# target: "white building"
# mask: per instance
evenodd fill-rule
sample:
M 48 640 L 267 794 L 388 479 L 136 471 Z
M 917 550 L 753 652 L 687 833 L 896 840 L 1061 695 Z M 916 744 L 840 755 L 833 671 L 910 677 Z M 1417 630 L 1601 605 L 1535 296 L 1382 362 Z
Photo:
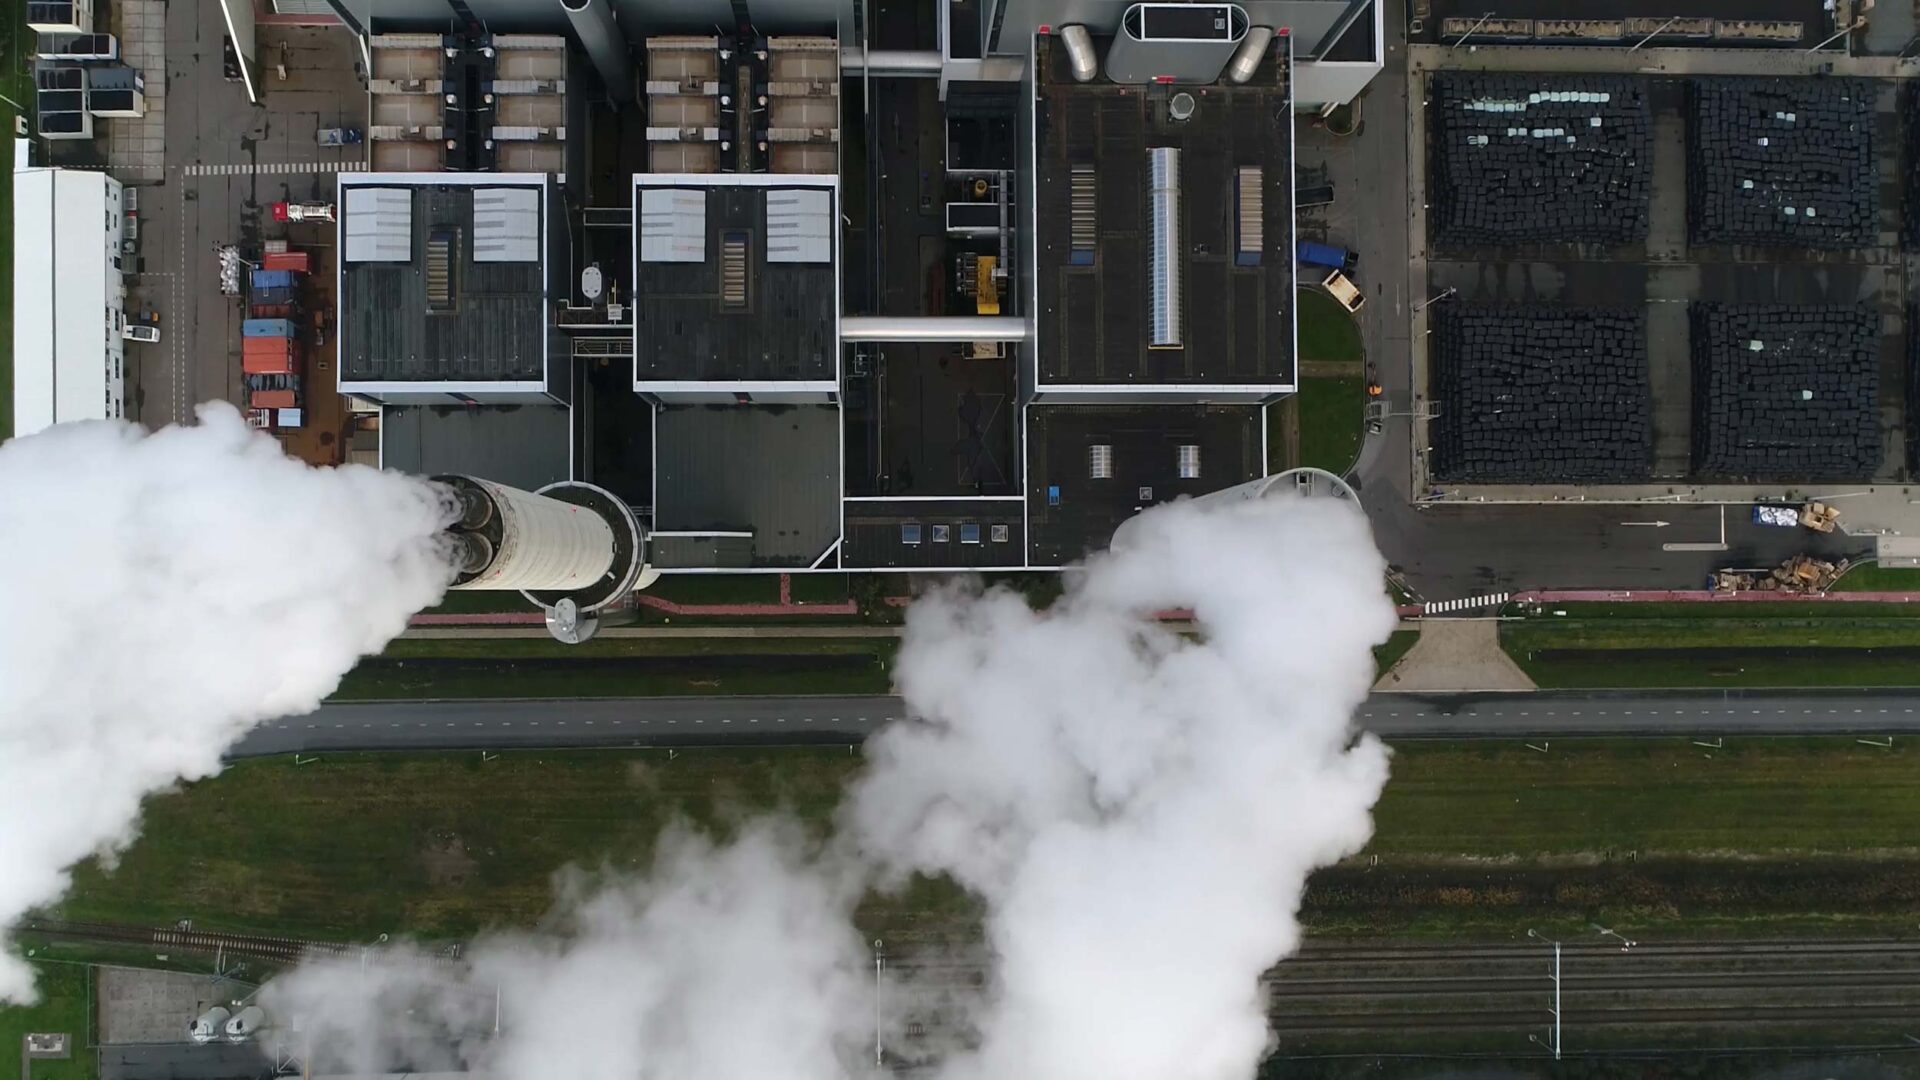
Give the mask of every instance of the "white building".
M 123 359 L 124 287 L 121 270 L 122 184 L 101 172 L 19 166 L 14 171 L 14 436 L 25 436 L 60 422 L 121 417 L 125 412 Z

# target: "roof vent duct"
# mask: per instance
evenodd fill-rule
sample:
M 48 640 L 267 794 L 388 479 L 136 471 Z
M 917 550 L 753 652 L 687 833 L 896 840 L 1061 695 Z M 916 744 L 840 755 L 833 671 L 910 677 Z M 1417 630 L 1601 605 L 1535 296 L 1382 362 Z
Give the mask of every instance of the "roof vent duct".
M 1131 84 L 1166 82 L 1189 84 L 1214 84 L 1248 35 L 1251 23 L 1244 9 L 1232 3 L 1190 3 L 1142 2 L 1128 6 L 1106 55 L 1106 74 L 1113 82 Z
M 1076 24 L 1061 27 L 1060 38 L 1068 54 L 1073 79 L 1080 82 L 1089 82 L 1097 76 L 1099 69 L 1098 61 L 1089 32 L 1085 26 Z
M 633 101 L 635 97 L 635 79 L 626 37 L 618 26 L 608 0 L 560 0 L 560 4 L 580 43 L 592 61 L 609 95 L 616 104 Z
M 1274 36 L 1273 28 L 1257 25 L 1248 31 L 1225 70 L 1225 78 L 1232 83 L 1243 84 L 1250 80 L 1265 58 Z

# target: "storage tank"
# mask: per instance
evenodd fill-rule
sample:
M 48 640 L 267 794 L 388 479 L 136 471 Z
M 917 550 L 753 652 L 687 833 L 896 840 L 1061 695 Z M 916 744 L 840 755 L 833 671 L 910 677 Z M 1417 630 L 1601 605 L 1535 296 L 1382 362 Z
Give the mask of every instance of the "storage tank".
M 202 1014 L 189 1025 L 189 1036 L 195 1043 L 206 1044 L 222 1037 L 231 1014 L 229 1010 L 220 1006 L 213 1006 Z
M 226 1021 L 225 1034 L 227 1041 L 237 1043 L 249 1041 L 265 1026 L 266 1015 L 261 1007 L 256 1005 L 249 1005 L 234 1014 Z
M 631 591 L 644 570 L 645 533 L 626 502 L 594 485 L 569 481 L 529 492 L 472 476 L 444 475 L 432 478 L 446 487 L 458 511 L 447 531 L 458 571 L 453 590 L 517 590 L 548 613 L 548 629 L 563 641 L 581 641 L 592 635 L 597 625 L 596 614 Z

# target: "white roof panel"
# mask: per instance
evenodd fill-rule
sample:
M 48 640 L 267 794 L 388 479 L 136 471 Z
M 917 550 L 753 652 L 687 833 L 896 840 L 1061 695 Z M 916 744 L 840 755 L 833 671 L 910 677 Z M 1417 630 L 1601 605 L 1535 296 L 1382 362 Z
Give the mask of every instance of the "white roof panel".
M 706 262 L 706 191 L 677 188 L 644 188 L 640 193 L 640 262 Z
M 475 262 L 538 262 L 540 247 L 539 192 L 534 188 L 516 187 L 512 188 L 476 188 L 473 194 L 474 231 L 473 258 Z
M 343 211 L 344 257 L 347 262 L 412 262 L 412 193 L 411 189 L 354 185 L 343 189 Z
M 767 261 L 779 263 L 828 263 L 832 261 L 832 220 L 830 195 L 825 189 L 771 189 L 767 195 Z

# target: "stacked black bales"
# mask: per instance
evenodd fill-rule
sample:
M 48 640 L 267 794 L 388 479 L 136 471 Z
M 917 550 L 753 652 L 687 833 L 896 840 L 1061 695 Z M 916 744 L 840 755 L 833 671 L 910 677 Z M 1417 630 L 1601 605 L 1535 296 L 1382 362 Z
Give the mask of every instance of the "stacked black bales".
M 1908 81 L 1902 88 L 1901 99 L 1904 118 L 1905 144 L 1906 153 L 1903 185 L 1904 209 L 1901 235 L 1903 246 L 1909 250 L 1920 250 L 1920 86 Z
M 1878 200 L 1872 88 L 1862 79 L 1804 77 L 1788 79 L 1745 78 L 1701 79 L 1690 82 L 1687 135 L 1689 229 L 1694 243 L 1754 244 L 1836 249 L 1866 246 L 1876 241 Z
M 1645 238 L 1648 223 L 1651 115 L 1643 83 L 1626 77 L 1454 73 L 1434 78 L 1433 178 L 1430 194 L 1436 241 L 1462 246 L 1527 242 L 1575 242 L 1632 243 Z
M 1475 306 L 1438 304 L 1433 307 L 1433 395 L 1440 411 L 1434 424 L 1432 470 L 1436 479 L 1452 482 L 1499 483 L 1629 482 L 1648 478 L 1653 467 L 1650 392 L 1644 314 L 1639 310 Z
M 1690 311 L 1693 366 L 1693 463 L 1695 474 L 1714 479 L 1757 481 L 1865 481 L 1875 473 L 1883 451 L 1877 419 L 1879 314 L 1863 306 L 1735 305 L 1696 303 Z

